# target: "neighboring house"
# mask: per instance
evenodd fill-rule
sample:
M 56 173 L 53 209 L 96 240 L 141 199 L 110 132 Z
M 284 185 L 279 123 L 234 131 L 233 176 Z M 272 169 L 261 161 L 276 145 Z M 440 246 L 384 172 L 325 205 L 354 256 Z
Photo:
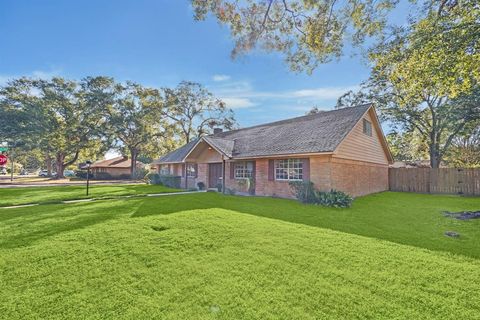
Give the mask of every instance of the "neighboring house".
M 195 187 L 198 182 L 204 182 L 207 188 L 215 188 L 219 183 L 228 188 L 246 192 L 246 179 L 252 179 L 255 194 L 265 196 L 293 197 L 288 181 L 311 180 L 319 190 L 337 189 L 354 196 L 358 196 L 388 190 L 388 167 L 393 160 L 373 106 L 369 104 L 319 113 L 227 132 L 219 132 L 197 139 L 166 155 L 154 162 L 160 174 L 181 176 L 182 187 L 189 188 Z
M 94 175 L 101 173 L 108 173 L 111 177 L 116 178 L 126 178 L 130 177 L 130 169 L 132 161 L 126 156 L 121 156 L 111 159 L 98 161 L 92 164 L 91 167 L 92 172 Z M 137 169 L 142 167 L 141 163 L 137 161 Z

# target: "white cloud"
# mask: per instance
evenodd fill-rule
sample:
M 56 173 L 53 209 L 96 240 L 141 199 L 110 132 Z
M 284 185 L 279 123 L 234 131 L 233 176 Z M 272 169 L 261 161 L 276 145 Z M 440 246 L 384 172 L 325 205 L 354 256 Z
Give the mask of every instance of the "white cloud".
M 258 105 L 247 98 L 231 97 L 225 97 L 220 99 L 226 103 L 226 107 L 233 109 L 249 108 Z
M 275 91 L 257 91 L 249 81 L 232 81 L 219 83 L 209 88 L 216 96 L 221 98 L 227 105 L 227 107 L 234 109 L 251 108 L 257 106 L 268 105 L 290 110 L 294 110 L 302 112 L 310 110 L 313 106 L 317 106 L 321 105 L 325 110 L 329 110 L 335 105 L 335 101 L 342 95 L 350 90 L 356 90 L 359 86 L 338 86 L 298 89 L 299 90 Z
M 35 78 L 44 79 L 49 79 L 60 74 L 60 71 L 58 70 L 45 71 L 39 70 L 37 70 L 32 72 L 31 76 Z
M 10 78 L 11 77 L 5 76 L 0 75 L 0 86 L 5 85 L 8 81 Z
M 358 89 L 358 86 L 351 86 L 349 87 L 322 87 L 314 89 L 305 89 L 293 91 L 291 95 L 296 98 L 305 98 L 321 100 L 337 99 L 338 98 L 345 93 L 349 91 Z
M 231 79 L 232 78 L 228 75 L 218 74 L 212 77 L 213 81 L 218 82 L 227 81 Z
M 0 75 L 0 85 L 6 85 L 8 81 L 16 78 L 25 77 L 31 77 L 37 79 L 49 79 L 55 76 L 59 76 L 61 73 L 61 71 L 56 69 L 54 70 L 48 71 L 36 70 L 28 74 L 14 75 Z

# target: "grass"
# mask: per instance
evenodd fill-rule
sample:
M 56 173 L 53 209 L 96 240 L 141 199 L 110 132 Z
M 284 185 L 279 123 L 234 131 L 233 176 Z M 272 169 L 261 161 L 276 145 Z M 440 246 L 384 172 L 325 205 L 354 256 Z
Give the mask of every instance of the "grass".
M 459 221 L 441 216 L 440 210 L 471 210 L 480 208 L 480 199 L 451 196 L 435 196 L 398 193 L 383 193 L 357 199 L 352 209 L 331 209 L 302 205 L 290 200 L 225 196 L 209 193 L 152 198 L 123 199 L 64 205 L 49 205 L 0 210 L 0 316 L 6 319 L 59 318 L 267 319 L 381 319 L 478 319 L 480 312 L 480 286 L 478 280 L 480 269 L 480 220 Z M 445 229 L 459 231 L 462 235 L 458 240 L 442 236 Z
M 5 188 L 0 188 L 0 207 L 36 203 L 53 203 L 68 200 L 105 197 L 112 197 L 128 195 L 136 195 L 162 193 L 178 192 L 179 190 L 169 188 L 159 185 L 136 184 L 134 185 L 124 184 L 126 185 L 94 185 L 89 187 L 89 196 L 86 196 L 86 189 L 85 185 L 79 186 L 59 186 L 37 187 Z
M 177 197 L 159 198 L 152 201 L 145 201 L 133 216 L 142 216 L 163 214 L 200 209 L 221 208 L 253 215 L 321 228 L 326 228 L 343 232 L 415 246 L 433 250 L 450 252 L 480 258 L 480 220 L 462 221 L 444 217 L 442 211 L 480 210 L 480 197 L 464 197 L 444 195 L 432 195 L 392 192 L 385 192 L 359 198 L 354 201 L 352 208 L 346 209 L 339 209 L 300 204 L 293 200 L 253 197 L 241 197 L 221 196 L 214 193 L 189 195 L 187 199 L 181 196 Z M 460 239 L 454 239 L 444 236 L 444 231 L 455 231 L 461 234 Z

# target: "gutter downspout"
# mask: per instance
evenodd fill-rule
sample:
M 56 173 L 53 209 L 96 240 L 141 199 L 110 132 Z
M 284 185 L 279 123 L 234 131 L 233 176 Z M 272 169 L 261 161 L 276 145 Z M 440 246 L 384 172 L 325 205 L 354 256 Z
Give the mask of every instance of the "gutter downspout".
M 185 162 L 184 174 L 185 176 L 185 189 L 188 189 L 188 180 L 187 167 L 187 163 Z
M 223 156 L 222 157 L 222 193 L 225 194 L 225 179 L 226 181 L 225 174 L 225 164 L 226 162 Z

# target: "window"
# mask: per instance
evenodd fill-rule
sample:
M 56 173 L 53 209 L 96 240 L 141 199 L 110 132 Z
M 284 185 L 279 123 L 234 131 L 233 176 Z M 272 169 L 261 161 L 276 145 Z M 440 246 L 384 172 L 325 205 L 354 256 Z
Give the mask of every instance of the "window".
M 249 178 L 253 176 L 253 162 L 249 161 L 247 162 L 235 162 L 235 171 L 234 169 L 236 179 L 242 179 Z
M 187 172 L 187 177 L 190 178 L 196 178 L 196 168 L 195 164 L 189 163 L 186 168 Z
M 372 123 L 365 119 L 363 119 L 363 133 L 369 136 L 372 136 Z
M 167 165 L 161 165 L 160 170 L 160 174 L 163 175 L 169 175 L 169 166 Z
M 287 159 L 283 160 L 279 160 L 275 161 L 275 180 L 303 180 L 303 163 L 301 159 Z

